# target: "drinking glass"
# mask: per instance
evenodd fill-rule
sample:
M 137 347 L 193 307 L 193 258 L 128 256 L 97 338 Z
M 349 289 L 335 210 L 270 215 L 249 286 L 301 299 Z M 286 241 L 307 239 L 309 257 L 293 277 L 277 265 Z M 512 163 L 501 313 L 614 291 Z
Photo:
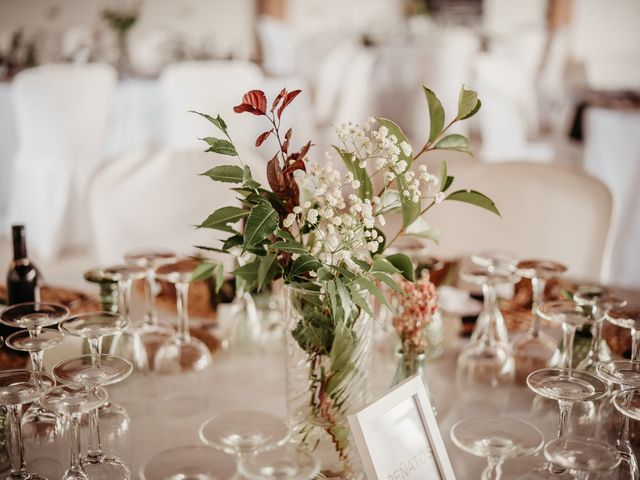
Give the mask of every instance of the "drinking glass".
M 506 459 L 536 454 L 535 453 L 543 447 L 543 436 L 537 428 L 524 421 L 502 416 L 486 416 L 461 420 L 452 427 L 450 434 L 452 440 L 456 446 L 470 454 L 487 459 L 488 464 L 482 475 L 482 480 L 500 479 L 502 474 L 502 465 Z
M 589 312 L 588 312 L 572 301 L 564 300 L 559 300 L 542 303 L 536 306 L 537 315 L 541 318 L 551 322 L 562 325 L 563 335 L 562 354 L 560 362 L 560 367 L 566 369 L 573 369 L 573 348 L 575 336 L 577 328 L 593 324 L 593 319 Z
M 535 393 L 543 397 L 557 401 L 559 408 L 559 419 L 558 438 L 567 436 L 569 416 L 575 402 L 584 402 L 596 400 L 603 397 L 607 392 L 607 387 L 599 378 L 586 372 L 564 369 L 546 368 L 531 373 L 526 380 L 528 387 Z
M 313 480 L 320 471 L 320 462 L 314 455 L 293 445 L 286 445 L 277 448 L 256 453 L 256 454 L 246 457 L 240 466 L 243 475 L 252 480 L 272 480 L 276 479 L 301 480 Z
M 88 388 L 83 386 L 75 385 L 73 386 L 58 386 L 49 390 L 41 397 L 40 402 L 43 407 L 67 418 L 70 431 L 69 439 L 71 446 L 70 466 L 65 472 L 61 480 L 90 480 L 81 462 L 80 423 L 82 414 L 95 410 L 107 400 L 107 392 L 101 388 Z
M 640 305 L 625 305 L 627 306 L 613 308 L 609 309 L 606 314 L 606 318 L 609 322 L 622 328 L 629 329 L 631 333 L 632 345 L 631 360 L 640 360 Z
M 0 406 L 6 408 L 8 423 L 9 447 L 8 451 L 11 467 L 9 476 L 2 477 L 6 480 L 48 480 L 44 477 L 27 471 L 24 456 L 24 448 L 22 439 L 21 422 L 22 405 L 33 402 L 43 394 L 43 385 L 53 385 L 53 379 L 44 374 L 25 370 L 6 370 L 0 372 Z
M 540 325 L 541 320 L 536 311 L 536 307 L 544 302 L 544 294 L 546 283 L 550 278 L 563 274 L 567 269 L 563 264 L 546 260 L 522 260 L 516 264 L 514 268 L 518 275 L 531 280 L 532 288 L 532 307 L 533 321 L 526 334 L 515 336 L 511 344 L 516 365 L 516 377 L 519 383 L 523 383 L 528 375 L 535 370 L 549 366 L 555 363 L 559 353 L 556 342 L 553 338 L 541 331 Z
M 201 341 L 191 336 L 189 328 L 188 297 L 189 286 L 193 272 L 198 264 L 196 260 L 185 260 L 161 266 L 156 273 L 157 278 L 165 281 L 174 284 L 176 289 L 178 317 L 179 321 L 177 331 L 174 337 L 160 346 L 155 355 L 154 362 L 156 371 L 163 373 L 175 373 L 205 370 L 212 364 L 212 358 L 209 348 Z
M 205 421 L 200 428 L 199 433 L 200 439 L 207 445 L 229 454 L 235 455 L 240 465 L 250 455 L 282 445 L 288 440 L 290 433 L 288 427 L 282 419 L 272 414 L 260 411 L 235 411 L 222 414 Z
M 597 375 L 611 385 L 619 387 L 623 391 L 629 389 L 640 388 L 640 361 L 616 360 L 597 364 Z M 636 457 L 629 436 L 629 417 L 623 415 L 623 421 L 615 442 L 615 446 L 621 456 L 621 463 L 620 470 L 625 472 L 630 479 L 640 478 L 640 471 Z M 615 399 L 615 394 L 610 398 Z M 603 421 L 602 414 L 600 421 Z
M 462 272 L 461 277 L 467 282 L 482 285 L 484 297 L 484 304 L 476 325 L 477 334 L 461 351 L 457 361 L 457 378 L 461 388 L 469 384 L 475 384 L 493 387 L 510 384 L 513 380 L 514 370 L 514 363 L 503 318 L 498 307 L 496 292 L 496 286 L 504 284 L 511 284 L 517 282 L 517 277 L 513 273 L 496 271 L 490 272 L 486 269 L 474 269 L 467 272 Z
M 63 333 L 88 339 L 91 354 L 72 358 L 59 363 L 53 368 L 53 374 L 60 382 L 74 384 L 81 383 L 97 388 L 101 386 L 116 383 L 126 378 L 133 369 L 131 363 L 119 357 L 102 354 L 102 337 L 114 335 L 123 331 L 130 323 L 123 315 L 106 312 L 93 312 L 69 318 L 60 323 L 59 328 Z M 99 423 L 99 415 L 123 412 L 122 407 L 107 403 L 92 411 L 89 416 L 89 446 L 87 456 L 83 461 L 83 465 L 90 477 L 105 480 L 114 478 L 131 479 L 130 470 L 118 456 L 103 454 Z M 122 422 L 123 427 L 119 434 L 125 436 L 131 422 L 127 415 Z
M 620 392 L 614 397 L 614 404 L 620 413 L 633 420 L 640 421 L 640 389 L 633 389 Z
M 7 308 L 0 313 L 0 321 L 8 326 L 25 329 L 14 333 L 6 338 L 6 345 L 16 350 L 29 352 L 33 371 L 43 374 L 44 351 L 57 345 L 62 341 L 62 336 L 57 330 L 46 328 L 58 323 L 69 315 L 69 310 L 62 305 L 38 302 L 18 304 Z M 27 459 L 38 471 L 41 462 L 47 462 L 53 455 L 64 429 L 61 420 L 55 413 L 42 408 L 36 403 L 32 403 L 22 416 L 22 434 L 26 450 Z
M 569 438 L 558 438 L 547 443 L 544 448 L 544 454 L 546 459 L 553 464 L 568 470 L 574 475 L 577 480 L 586 480 L 590 474 L 602 474 L 609 473 L 619 465 L 620 461 L 620 457 L 616 449 L 606 443 L 591 439 L 579 437 L 571 437 Z
M 140 480 L 176 480 L 180 479 L 215 480 L 237 480 L 237 468 L 235 458 L 225 453 L 209 447 L 201 446 L 185 446 L 168 449 L 158 453 L 146 462 L 140 469 Z

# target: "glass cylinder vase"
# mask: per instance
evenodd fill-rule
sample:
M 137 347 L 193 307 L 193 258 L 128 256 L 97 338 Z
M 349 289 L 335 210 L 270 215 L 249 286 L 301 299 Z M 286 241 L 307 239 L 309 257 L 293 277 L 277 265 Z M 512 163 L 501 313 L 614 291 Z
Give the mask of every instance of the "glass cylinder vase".
M 352 296 L 344 291 L 340 294 L 335 288 L 335 284 L 308 284 L 303 288 L 287 286 L 285 290 L 287 412 L 294 438 L 305 448 L 315 453 L 321 459 L 323 475 L 327 478 L 340 478 L 359 479 L 364 478 L 359 457 L 354 445 L 346 416 L 366 406 L 369 391 L 368 378 L 371 364 L 372 342 L 372 320 L 354 301 Z M 361 292 L 361 298 L 367 297 Z

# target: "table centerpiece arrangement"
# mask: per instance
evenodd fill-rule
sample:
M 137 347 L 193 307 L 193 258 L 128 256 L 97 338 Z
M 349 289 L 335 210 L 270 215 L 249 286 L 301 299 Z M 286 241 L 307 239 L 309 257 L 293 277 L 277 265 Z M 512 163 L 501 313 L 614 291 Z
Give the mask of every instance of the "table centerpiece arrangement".
M 457 115 L 445 125 L 445 112 L 435 93 L 423 86 L 430 117 L 430 128 L 426 142 L 416 153 L 399 126 L 386 118 L 373 118 L 363 124 L 346 123 L 337 128 L 337 143 L 320 164 L 309 159 L 310 141 L 297 150 L 291 146 L 292 129 L 281 130 L 281 115 L 301 92 L 282 90 L 269 106 L 262 90 L 248 91 L 234 111 L 264 117 L 269 128 L 255 140 L 258 148 L 271 136 L 278 149 L 266 164 L 268 187 L 255 180 L 249 167 L 244 164 L 223 118 L 196 112 L 214 125 L 223 136 L 204 138 L 209 152 L 236 157 L 237 164 L 215 166 L 203 174 L 215 181 L 229 183 L 238 196 L 239 203 L 214 210 L 198 227 L 218 230 L 230 234 L 219 246 L 199 246 L 202 250 L 235 255 L 240 266 L 233 273 L 244 289 L 263 289 L 279 278 L 285 283 L 287 405 L 288 417 L 296 439 L 320 456 L 326 477 L 362 478 L 358 456 L 353 447 L 346 415 L 362 408 L 367 400 L 373 318 L 370 296 L 391 309 L 382 288 L 404 294 L 400 279 L 414 282 L 414 267 L 409 256 L 402 253 L 386 254 L 386 250 L 404 235 L 431 236 L 432 232 L 416 229 L 416 220 L 442 201 L 461 201 L 500 214 L 491 198 L 471 189 L 449 192 L 454 180 L 443 161 L 437 176 L 415 162 L 431 150 L 452 150 L 471 154 L 467 137 L 448 132 L 451 126 L 476 114 L 481 105 L 476 92 L 461 88 Z M 193 275 L 195 280 L 214 276 L 219 287 L 223 282 L 223 266 L 218 260 L 204 260 Z M 397 232 L 389 237 L 382 232 L 388 216 L 397 212 L 403 220 Z M 333 163 L 334 159 L 345 164 L 346 174 Z

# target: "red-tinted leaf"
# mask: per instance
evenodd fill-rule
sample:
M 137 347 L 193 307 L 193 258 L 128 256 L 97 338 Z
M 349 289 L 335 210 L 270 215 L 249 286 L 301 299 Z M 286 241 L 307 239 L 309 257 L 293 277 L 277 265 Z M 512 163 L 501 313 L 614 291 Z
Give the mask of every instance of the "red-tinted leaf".
M 311 141 L 310 141 L 305 145 L 304 145 L 298 153 L 298 158 L 302 158 L 301 159 L 305 157 L 309 150 L 312 145 Z
M 278 110 L 278 118 L 280 118 L 285 108 L 295 99 L 297 95 L 301 93 L 301 90 L 294 90 L 294 91 L 287 93 L 287 94 L 282 104 Z
M 276 154 L 267 164 L 267 176 L 268 182 L 273 192 L 279 194 L 283 193 L 285 189 L 285 185 L 284 176 L 281 168 L 279 164 L 278 156 Z
M 284 87 L 279 94 L 277 96 L 273 102 L 271 110 L 271 112 L 273 112 L 279 103 L 287 94 L 287 91 Z
M 256 147 L 260 147 L 262 144 L 268 137 L 273 131 L 273 129 L 270 130 L 265 132 L 263 132 L 256 140 L 255 145 Z
M 266 114 L 266 97 L 263 91 L 259 90 L 253 90 L 248 92 L 243 96 L 242 103 L 234 108 L 235 113 L 249 112 L 255 115 L 262 115 Z
M 284 173 L 287 174 L 292 173 L 297 170 L 302 170 L 306 172 L 306 166 L 303 158 L 295 158 L 297 159 L 292 159 L 288 160 L 288 164 L 286 168 L 284 169 Z
M 282 150 L 284 154 L 287 154 L 290 140 L 292 134 L 292 130 L 293 129 L 289 128 L 286 133 L 285 136 L 285 140 L 282 146 Z

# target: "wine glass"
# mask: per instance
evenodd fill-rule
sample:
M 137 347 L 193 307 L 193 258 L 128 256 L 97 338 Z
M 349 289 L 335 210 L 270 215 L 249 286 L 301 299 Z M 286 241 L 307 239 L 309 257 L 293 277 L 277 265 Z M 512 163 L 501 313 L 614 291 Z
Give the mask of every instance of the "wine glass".
M 470 384 L 474 384 L 493 387 L 501 385 L 508 385 L 513 381 L 514 369 L 514 363 L 503 318 L 498 307 L 496 295 L 496 286 L 504 284 L 511 284 L 517 282 L 517 277 L 513 273 L 496 271 L 490 272 L 486 269 L 476 269 L 461 273 L 463 279 L 468 282 L 482 285 L 484 296 L 484 306 L 476 325 L 477 335 L 461 351 L 457 361 L 457 377 L 461 389 Z
M 3 478 L 10 480 L 48 480 L 44 477 L 27 471 L 25 462 L 21 428 L 21 421 L 22 405 L 34 402 L 43 394 L 43 385 L 53 385 L 53 379 L 42 373 L 23 370 L 6 370 L 0 372 L 0 406 L 5 407 L 8 419 L 9 447 L 9 457 L 11 464 L 11 470 L 9 475 Z
M 117 356 L 102 354 L 102 339 L 106 336 L 111 336 L 121 332 L 129 325 L 128 319 L 122 315 L 105 312 L 93 312 L 69 318 L 60 323 L 59 328 L 65 334 L 86 338 L 89 344 L 91 354 L 72 358 L 59 363 L 53 368 L 53 374 L 61 383 L 84 384 L 97 388 L 101 386 L 116 383 L 126 378 L 134 370 L 131 363 Z M 114 455 L 105 455 L 103 451 L 99 423 L 99 415 L 124 415 L 121 422 L 122 430 L 118 433 L 123 437 L 129 428 L 130 420 L 122 408 L 107 402 L 99 408 L 92 411 L 89 416 L 89 446 L 87 456 L 82 462 L 90 477 L 110 479 L 114 478 L 131 479 L 130 470 L 121 459 Z
M 204 422 L 200 428 L 199 433 L 200 439 L 207 445 L 229 454 L 235 455 L 241 465 L 244 460 L 252 454 L 282 445 L 288 440 L 290 433 L 288 428 L 284 421 L 275 415 L 266 412 L 250 410 L 246 411 L 234 411 L 221 414 Z
M 563 332 L 563 341 L 562 354 L 560 364 L 560 368 L 573 369 L 573 345 L 577 328 L 593 324 L 593 319 L 589 313 L 572 301 L 564 300 L 546 302 L 536 306 L 537 315 L 543 319 L 561 325 Z
M 516 377 L 519 383 L 523 383 L 528 375 L 535 370 L 546 367 L 555 363 L 559 353 L 556 342 L 553 338 L 541 331 L 540 324 L 541 320 L 536 311 L 536 307 L 544 302 L 544 294 L 546 283 L 550 278 L 566 272 L 567 268 L 562 264 L 547 260 L 528 260 L 519 261 L 514 268 L 518 275 L 531 280 L 532 288 L 532 307 L 533 321 L 526 334 L 515 336 L 511 344 L 516 365 Z
M 95 410 L 107 400 L 107 392 L 101 388 L 89 388 L 77 385 L 55 387 L 49 390 L 41 397 L 40 402 L 43 407 L 66 417 L 70 428 L 70 436 L 71 448 L 70 465 L 61 480 L 90 480 L 81 462 L 80 423 L 82 414 Z
M 213 480 L 237 480 L 237 467 L 234 457 L 225 453 L 209 447 L 201 446 L 185 446 L 168 449 L 160 452 L 147 461 L 140 469 L 140 480 L 171 480 L 184 479 Z
M 622 328 L 629 329 L 631 333 L 632 345 L 631 360 L 640 360 L 640 305 L 627 305 L 622 307 L 617 307 L 609 309 L 606 314 L 606 318 L 609 322 Z
M 320 471 L 320 463 L 317 457 L 312 454 L 293 445 L 286 445 L 273 449 L 259 452 L 253 455 L 246 457 L 240 466 L 243 475 L 251 480 L 272 480 L 277 479 L 300 480 L 313 480 Z
M 629 389 L 640 388 L 640 361 L 615 360 L 598 364 L 597 369 L 598 376 L 612 385 L 618 386 L 623 391 Z M 640 471 L 629 436 L 629 418 L 623 415 L 623 421 L 615 442 L 615 446 L 620 454 L 622 460 L 621 465 L 621 469 L 629 473 L 630 478 L 640 478 Z M 611 397 L 615 399 L 615 394 Z
M 58 323 L 69 315 L 69 311 L 66 307 L 57 304 L 36 302 L 18 304 L 4 309 L 0 315 L 0 321 L 8 326 L 25 329 L 9 335 L 6 339 L 6 345 L 16 350 L 28 352 L 30 357 L 33 371 L 43 374 L 44 351 L 58 345 L 62 340 L 62 335 L 56 330 L 46 328 Z M 22 416 L 22 434 L 26 448 L 27 460 L 39 471 L 39 464 L 46 461 L 53 456 L 63 430 L 61 419 L 53 413 L 42 408 L 34 401 Z
M 196 260 L 185 260 L 161 266 L 156 273 L 157 278 L 175 285 L 177 298 L 177 308 L 179 320 L 178 329 L 174 337 L 160 346 L 155 355 L 154 362 L 156 371 L 163 373 L 175 373 L 204 370 L 212 364 L 212 356 L 207 346 L 201 341 L 191 336 L 189 328 L 188 297 L 189 284 L 191 280 L 193 272 L 198 264 Z
M 614 397 L 614 404 L 620 413 L 633 420 L 640 421 L 640 389 L 633 389 L 620 392 Z
M 535 393 L 543 397 L 557 401 L 559 408 L 559 419 L 558 438 L 567 436 L 569 416 L 575 402 L 584 402 L 596 400 L 603 397 L 607 392 L 607 387 L 599 378 L 586 372 L 566 369 L 545 368 L 531 373 L 526 380 L 528 387 Z
M 461 420 L 452 427 L 450 434 L 452 440 L 457 447 L 473 455 L 486 458 L 488 464 L 482 475 L 482 480 L 501 479 L 502 465 L 506 459 L 536 454 L 535 453 L 543 447 L 543 436 L 537 428 L 524 421 L 502 416 L 486 416 Z
M 615 469 L 620 464 L 620 457 L 616 449 L 605 443 L 596 440 L 579 437 L 571 437 L 569 438 L 558 438 L 547 443 L 544 448 L 544 454 L 546 459 L 553 464 L 568 470 L 574 475 L 577 480 L 586 480 L 591 473 L 599 474 L 608 473 Z

